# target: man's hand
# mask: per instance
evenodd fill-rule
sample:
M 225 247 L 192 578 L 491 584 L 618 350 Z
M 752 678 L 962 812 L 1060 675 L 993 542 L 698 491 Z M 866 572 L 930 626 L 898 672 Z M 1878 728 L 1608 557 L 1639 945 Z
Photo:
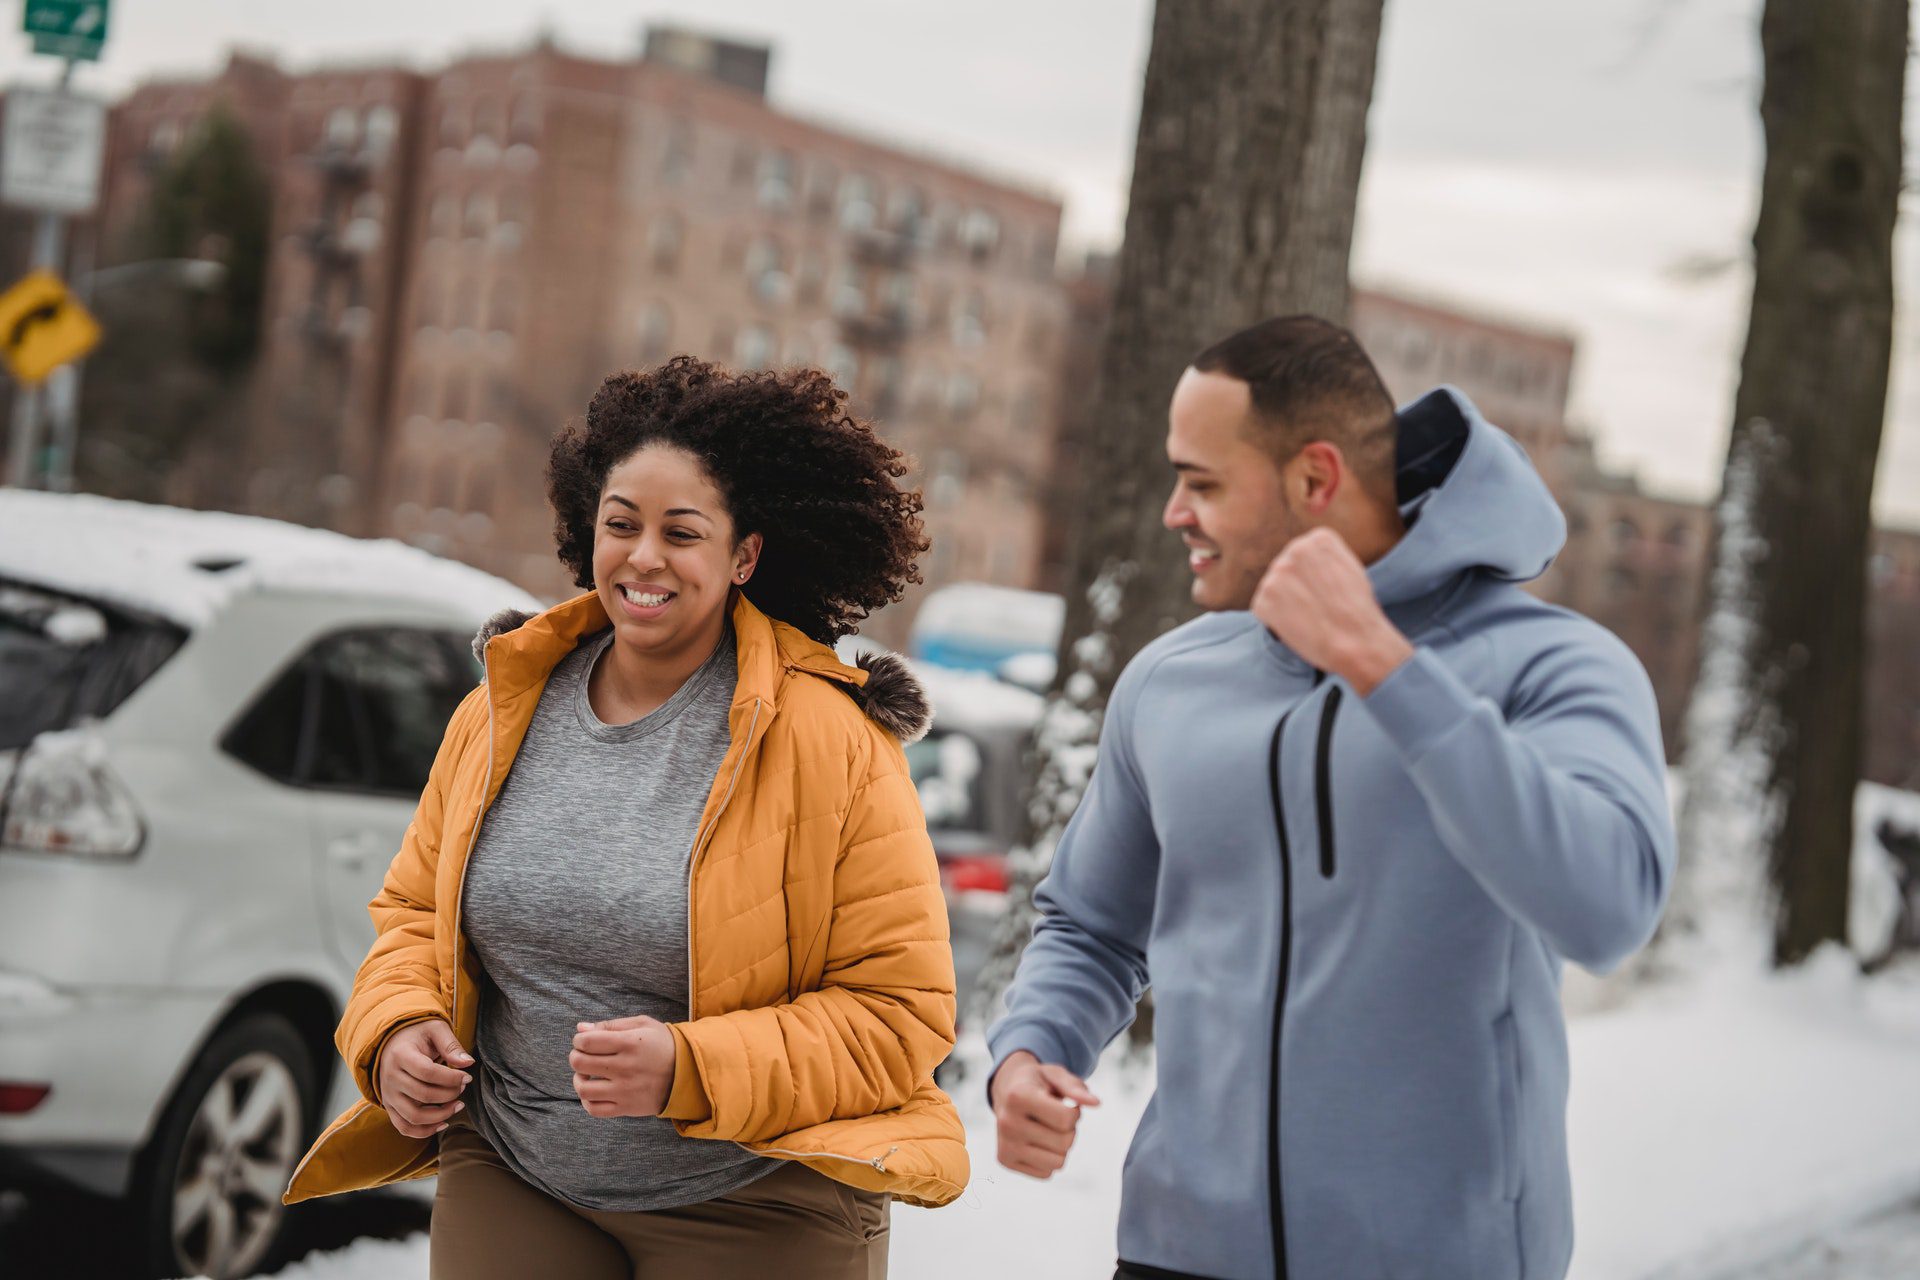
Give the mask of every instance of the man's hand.
M 999 1163 L 1010 1169 L 1045 1181 L 1062 1167 L 1071 1147 L 1082 1108 L 1100 1104 L 1084 1082 L 1061 1066 L 1042 1063 L 1028 1051 L 1015 1051 L 1002 1064 L 992 1080 L 991 1099 L 997 1122 Z
M 446 1129 L 449 1119 L 465 1107 L 458 1099 L 471 1078 L 462 1068 L 470 1068 L 475 1060 L 463 1049 L 450 1025 L 445 1020 L 435 1019 L 410 1024 L 390 1034 L 380 1048 L 376 1065 L 377 1088 L 383 1109 L 398 1132 L 410 1138 L 426 1138 Z
M 1270 565 L 1257 588 L 1250 610 L 1276 637 L 1312 666 L 1345 679 L 1363 698 L 1414 653 L 1410 643 L 1387 618 L 1376 599 L 1363 564 L 1340 535 L 1322 526 L 1292 539 Z
M 643 1015 L 595 1023 L 579 1022 L 568 1060 L 574 1072 L 573 1085 L 586 1111 L 595 1117 L 649 1117 L 658 1115 L 667 1102 L 674 1076 L 676 1055 L 672 1033 L 664 1023 Z

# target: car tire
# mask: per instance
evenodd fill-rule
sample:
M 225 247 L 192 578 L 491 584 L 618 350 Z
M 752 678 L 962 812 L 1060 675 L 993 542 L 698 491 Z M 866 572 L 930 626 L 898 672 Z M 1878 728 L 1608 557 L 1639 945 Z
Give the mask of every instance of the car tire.
M 205 1047 L 173 1095 L 137 1167 L 129 1205 L 136 1224 L 142 1274 L 154 1278 L 194 1276 L 231 1280 L 254 1274 L 275 1255 L 284 1220 L 280 1196 L 305 1148 L 316 1103 L 316 1075 L 310 1052 L 293 1026 L 280 1015 L 251 1013 L 219 1032 Z

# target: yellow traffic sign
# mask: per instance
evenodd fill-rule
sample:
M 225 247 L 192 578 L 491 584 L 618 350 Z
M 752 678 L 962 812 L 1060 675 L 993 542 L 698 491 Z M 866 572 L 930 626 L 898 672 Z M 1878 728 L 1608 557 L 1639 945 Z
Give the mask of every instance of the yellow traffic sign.
M 35 270 L 0 295 L 0 356 L 18 381 L 37 385 L 58 367 L 88 354 L 100 342 L 101 330 L 97 321 L 51 270 Z

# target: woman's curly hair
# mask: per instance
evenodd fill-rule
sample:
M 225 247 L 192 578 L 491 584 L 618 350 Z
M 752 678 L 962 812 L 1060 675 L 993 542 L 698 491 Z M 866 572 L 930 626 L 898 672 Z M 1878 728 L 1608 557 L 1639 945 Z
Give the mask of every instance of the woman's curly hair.
M 877 438 L 870 424 L 852 416 L 829 375 L 813 368 L 736 374 L 694 357 L 680 356 L 648 372 L 620 372 L 606 378 L 590 402 L 584 421 L 565 427 L 553 440 L 546 474 L 559 557 L 581 588 L 593 588 L 592 552 L 599 505 L 609 471 L 643 447 L 660 442 L 686 450 L 698 459 L 728 508 L 737 536 L 759 531 L 765 541 L 754 573 L 742 590 L 760 610 L 825 644 L 853 631 L 870 612 L 901 597 L 907 585 L 923 581 L 915 561 L 930 546 L 921 523 L 922 495 L 896 483 L 908 470 L 904 455 Z

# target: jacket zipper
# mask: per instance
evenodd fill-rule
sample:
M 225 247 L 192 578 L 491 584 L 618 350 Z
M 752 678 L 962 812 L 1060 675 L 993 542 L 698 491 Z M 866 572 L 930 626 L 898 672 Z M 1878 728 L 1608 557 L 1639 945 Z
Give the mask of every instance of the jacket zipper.
M 712 820 L 705 829 L 698 833 L 690 854 L 687 875 L 688 905 L 688 1018 L 693 1019 L 695 996 L 694 980 L 695 966 L 693 892 L 693 881 L 698 862 L 729 805 L 747 756 L 753 748 L 753 739 L 762 704 L 762 700 L 756 697 L 747 735 L 721 803 Z
M 1286 1280 L 1287 1274 L 1279 1140 L 1282 1024 L 1289 978 L 1292 935 L 1291 918 L 1291 857 L 1280 780 L 1281 751 L 1285 727 L 1292 713 L 1291 708 L 1278 722 L 1272 736 L 1269 760 L 1269 781 L 1274 820 L 1279 839 L 1282 892 L 1280 955 L 1270 1039 L 1268 1154 L 1268 1185 L 1275 1280 Z
M 780 1148 L 764 1148 L 756 1149 L 743 1144 L 736 1144 L 759 1155 L 778 1155 L 802 1159 L 831 1159 L 866 1165 L 881 1173 L 886 1173 L 885 1160 L 899 1150 L 898 1145 L 893 1145 L 880 1157 L 866 1159 L 825 1152 L 801 1152 Z
M 1333 685 L 1328 691 L 1321 715 L 1316 756 L 1316 801 L 1319 841 L 1320 871 L 1324 879 L 1332 879 L 1336 874 L 1335 845 L 1331 783 L 1330 750 L 1333 731 L 1343 692 L 1339 685 Z
M 489 803 L 496 745 L 494 703 L 484 647 L 482 653 L 483 678 L 488 687 L 488 744 L 487 767 L 481 795 L 480 812 L 476 815 L 457 887 L 453 913 L 454 970 L 452 977 L 452 998 L 449 1013 L 450 1021 L 457 1022 L 460 982 L 462 937 L 461 912 L 465 885 L 471 864 L 471 859 Z M 478 1058 L 471 1048 L 467 1052 Z

